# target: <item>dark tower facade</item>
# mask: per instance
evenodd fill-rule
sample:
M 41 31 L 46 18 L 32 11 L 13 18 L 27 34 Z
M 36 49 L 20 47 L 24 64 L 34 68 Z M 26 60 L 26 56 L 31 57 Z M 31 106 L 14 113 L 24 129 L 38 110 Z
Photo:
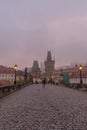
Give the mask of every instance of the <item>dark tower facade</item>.
M 31 71 L 32 76 L 37 78 L 38 76 L 39 78 L 41 73 L 38 62 L 36 59 L 33 63 L 33 65 Z
M 45 62 L 45 72 L 46 76 L 51 77 L 54 71 L 55 60 L 52 60 L 51 51 L 48 51 L 47 56 L 47 60 Z

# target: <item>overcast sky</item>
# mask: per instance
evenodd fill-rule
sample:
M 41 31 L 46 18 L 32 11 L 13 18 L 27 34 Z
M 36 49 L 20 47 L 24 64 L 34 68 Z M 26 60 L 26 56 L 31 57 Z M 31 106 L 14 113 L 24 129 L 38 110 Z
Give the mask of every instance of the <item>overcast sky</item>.
M 15 62 L 19 67 L 20 68 L 22 68 L 26 66 L 28 67 L 32 66 L 34 60 L 38 60 L 40 64 L 40 62 L 45 60 L 47 55 L 47 50 L 51 50 L 53 58 L 55 57 L 56 62 L 56 66 L 61 66 L 69 64 L 76 62 L 87 62 L 87 0 L 0 0 L 0 64 L 10 66 L 14 66 Z

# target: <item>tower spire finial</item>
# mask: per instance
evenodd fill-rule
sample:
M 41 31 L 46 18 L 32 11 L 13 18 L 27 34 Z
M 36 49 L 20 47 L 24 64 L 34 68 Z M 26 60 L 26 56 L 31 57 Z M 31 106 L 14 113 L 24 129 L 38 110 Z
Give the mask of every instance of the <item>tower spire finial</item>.
M 52 51 L 48 51 L 47 56 L 47 61 L 52 61 L 51 52 Z

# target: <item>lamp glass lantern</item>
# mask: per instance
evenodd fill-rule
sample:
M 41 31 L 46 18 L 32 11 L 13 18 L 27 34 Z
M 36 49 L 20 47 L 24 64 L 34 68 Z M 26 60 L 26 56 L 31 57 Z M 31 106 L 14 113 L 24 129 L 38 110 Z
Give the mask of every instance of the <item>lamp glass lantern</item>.
M 80 84 L 82 84 L 82 70 L 83 68 L 80 64 L 79 68 L 80 74 Z
M 18 67 L 16 63 L 14 66 L 15 74 L 14 84 L 16 84 L 16 72 Z
M 84 68 L 80 65 L 79 68 L 80 71 Z

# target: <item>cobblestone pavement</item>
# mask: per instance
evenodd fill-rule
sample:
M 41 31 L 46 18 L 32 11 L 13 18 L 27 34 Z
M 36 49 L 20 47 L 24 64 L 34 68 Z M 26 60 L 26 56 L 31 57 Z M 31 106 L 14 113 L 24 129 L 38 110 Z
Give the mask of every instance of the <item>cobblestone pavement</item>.
M 39 84 L 35 85 L 28 86 L 12 94 L 0 99 L 0 130 L 87 130 L 87 93 L 64 87 L 60 86 L 48 85 L 47 84 L 45 88 L 41 85 L 37 85 Z

